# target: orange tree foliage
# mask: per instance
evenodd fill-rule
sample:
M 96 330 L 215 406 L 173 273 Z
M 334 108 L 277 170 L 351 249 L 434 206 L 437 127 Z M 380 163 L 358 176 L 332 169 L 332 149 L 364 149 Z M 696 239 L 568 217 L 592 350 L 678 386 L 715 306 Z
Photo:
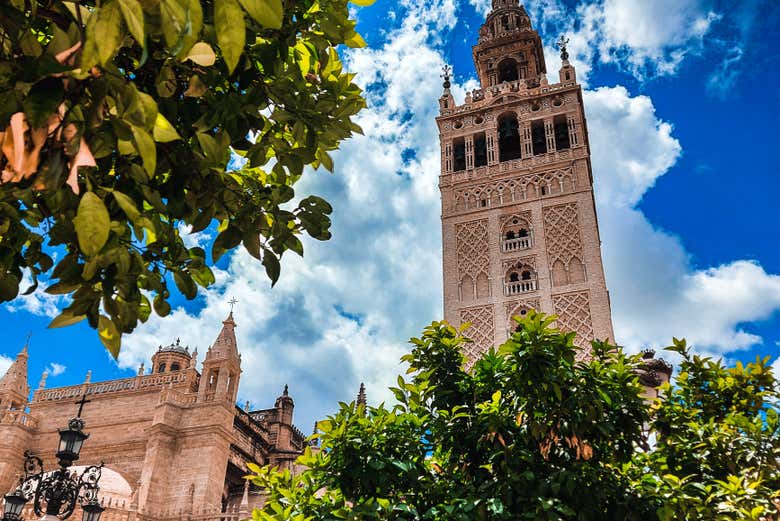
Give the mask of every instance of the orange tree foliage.
M 240 244 L 263 263 L 272 282 L 279 278 L 281 256 L 288 249 L 302 255 L 301 233 L 323 240 L 330 238 L 330 204 L 314 195 L 296 201 L 293 187 L 308 166 L 334 169 L 330 152 L 359 128 L 350 118 L 365 106 L 361 93 L 341 64 L 335 47 L 365 45 L 349 16 L 347 0 L 6 0 L 0 3 L 0 303 L 36 290 L 39 279 L 47 282 L 47 293 L 68 296 L 70 303 L 52 323 L 55 328 L 86 319 L 115 357 L 119 351 L 121 334 L 130 332 L 154 311 L 163 317 L 171 311 L 168 301 L 173 285 L 188 299 L 215 280 L 209 265 Z M 202 247 L 187 247 L 180 231 L 199 232 L 211 226 L 218 229 L 209 258 Z M 228 168 L 234 157 L 243 156 L 242 167 Z M 32 280 L 32 287 L 20 287 L 26 273 Z
M 342 403 L 339 412 L 318 424 L 320 449 L 308 449 L 299 462 L 309 468 L 295 476 L 286 471 L 254 467 L 254 482 L 270 491 L 264 509 L 255 511 L 254 520 L 393 520 L 460 521 L 483 520 L 620 520 L 643 521 L 760 519 L 776 514 L 775 500 L 780 486 L 778 459 L 780 455 L 776 381 L 764 361 L 728 369 L 711 360 L 691 356 L 682 341 L 671 347 L 684 357 L 675 386 L 665 388 L 665 401 L 646 402 L 637 374 L 645 362 L 607 343 L 594 342 L 592 360 L 576 361 L 573 336 L 550 328 L 552 319 L 535 314 L 519 322 L 524 327 L 499 348 L 484 355 L 471 370 L 465 371 L 461 348 L 467 340 L 446 323 L 433 323 L 414 344 L 412 352 L 404 357 L 412 378 L 398 378 L 393 409 Z M 647 441 L 646 425 L 657 439 Z

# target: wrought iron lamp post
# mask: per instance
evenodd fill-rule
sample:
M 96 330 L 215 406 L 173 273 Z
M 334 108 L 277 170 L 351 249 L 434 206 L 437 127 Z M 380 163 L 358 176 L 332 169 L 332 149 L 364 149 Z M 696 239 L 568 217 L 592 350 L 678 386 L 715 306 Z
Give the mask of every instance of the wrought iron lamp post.
M 57 455 L 59 462 L 59 468 L 46 474 L 41 458 L 25 452 L 24 474 L 16 490 L 5 496 L 3 516 L 2 521 L 22 521 L 21 514 L 27 502 L 32 500 L 34 512 L 38 516 L 51 516 L 64 520 L 70 518 L 77 505 L 81 505 L 83 512 L 82 521 L 98 521 L 104 509 L 98 501 L 99 483 L 103 465 L 88 467 L 80 474 L 69 469 L 78 458 L 84 441 L 90 436 L 83 432 L 85 422 L 80 418 L 83 406 L 88 401 L 82 397 L 77 417 L 69 421 L 68 427 L 59 431 L 60 440 Z

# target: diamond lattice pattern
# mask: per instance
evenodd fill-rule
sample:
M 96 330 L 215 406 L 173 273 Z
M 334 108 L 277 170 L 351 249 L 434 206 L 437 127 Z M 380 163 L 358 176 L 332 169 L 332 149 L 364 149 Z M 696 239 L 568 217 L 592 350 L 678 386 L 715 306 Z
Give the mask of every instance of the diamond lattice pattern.
M 457 249 L 457 256 L 459 275 L 459 279 L 468 273 L 474 280 L 481 273 L 488 275 L 490 261 L 489 257 L 488 238 L 488 220 L 484 219 L 456 225 Z
M 493 306 L 488 305 L 479 307 L 464 309 L 460 311 L 461 324 L 468 322 L 472 324 L 464 333 L 474 342 L 464 345 L 464 351 L 470 364 L 483 353 L 494 346 L 494 313 Z
M 576 203 L 544 208 L 543 212 L 545 232 L 548 256 L 548 261 L 551 267 L 558 259 L 566 265 L 575 257 L 582 260 L 582 246 L 580 236 L 580 228 Z

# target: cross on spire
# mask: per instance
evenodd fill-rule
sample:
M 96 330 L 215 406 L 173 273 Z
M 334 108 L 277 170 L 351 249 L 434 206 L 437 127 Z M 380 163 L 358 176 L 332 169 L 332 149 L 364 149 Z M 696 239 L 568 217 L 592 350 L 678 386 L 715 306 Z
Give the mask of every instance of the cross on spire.
M 232 314 L 235 304 L 239 303 L 238 302 L 238 300 L 234 297 L 230 299 L 232 300 L 227 301 L 230 306 L 231 310 L 230 309 L 231 314 Z
M 84 404 L 91 403 L 91 400 L 87 400 L 86 395 L 87 397 L 86 393 L 80 397 L 82 398 L 78 401 L 74 403 L 79 406 L 78 412 L 76 417 L 80 419 L 83 411 Z

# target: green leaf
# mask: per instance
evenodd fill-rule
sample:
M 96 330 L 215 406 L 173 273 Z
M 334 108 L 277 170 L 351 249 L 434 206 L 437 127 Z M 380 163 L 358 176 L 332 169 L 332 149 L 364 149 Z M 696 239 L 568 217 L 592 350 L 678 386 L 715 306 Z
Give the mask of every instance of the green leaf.
M 138 43 L 143 47 L 145 42 L 144 25 L 144 14 L 140 3 L 136 0 L 119 0 L 119 5 L 127 27 L 130 32 Z
M 153 133 L 154 141 L 165 143 L 182 139 L 178 133 L 168 120 L 161 114 L 157 113 L 156 119 L 154 124 Z
M 121 343 L 121 336 L 116 326 L 112 320 L 101 314 L 98 324 L 98 331 L 99 337 L 102 343 L 115 359 L 117 359 L 120 351 Z
M 141 157 L 144 167 L 150 178 L 153 178 L 156 170 L 156 147 L 154 141 L 147 131 L 137 126 L 132 126 L 132 132 L 136 149 Z
M 12 300 L 18 296 L 20 279 L 10 274 L 6 274 L 5 276 L 0 275 L 0 302 L 4 302 Z
M 65 311 L 52 320 L 47 327 L 50 329 L 59 328 L 69 326 L 80 322 L 87 317 L 84 315 L 74 315 L 67 311 Z
M 362 6 L 364 7 L 373 5 L 375 2 L 375 0 L 350 0 L 350 3 L 353 3 L 357 5 Z
M 244 9 L 250 16 L 263 26 L 270 28 L 277 29 L 281 28 L 283 19 L 283 8 L 281 0 L 239 0 Z
M 97 48 L 97 52 L 100 64 L 105 65 L 111 60 L 120 47 L 122 40 L 121 22 L 122 16 L 118 1 L 105 3 L 92 15 L 96 17 L 96 21 L 93 27 L 93 32 L 86 37 L 92 39 Z
M 205 67 L 212 66 L 216 60 L 216 55 L 210 44 L 203 42 L 197 42 L 190 50 L 185 58 L 201 66 Z
M 140 216 L 140 213 L 132 199 L 126 195 L 120 192 L 116 191 L 112 191 L 113 196 L 114 196 L 117 203 L 130 220 L 132 222 L 136 222 Z
M 56 112 L 63 99 L 64 93 L 64 87 L 62 79 L 56 78 L 46 78 L 33 85 L 23 103 L 24 112 L 31 127 L 36 128 L 44 127 L 49 117 Z
M 262 262 L 266 270 L 268 276 L 272 282 L 272 286 L 275 285 L 279 278 L 280 274 L 281 267 L 278 259 L 270 250 L 265 250 Z
M 182 294 L 188 299 L 194 299 L 197 295 L 197 286 L 190 275 L 182 271 L 178 271 L 173 273 L 173 277 L 177 287 Z
M 99 253 L 108 240 L 110 228 L 110 219 L 109 214 L 102 200 L 94 192 L 87 192 L 82 198 L 78 208 L 77 214 L 73 222 L 77 236 L 80 249 L 86 257 L 91 257 Z
M 215 26 L 217 34 L 217 41 L 221 50 L 229 72 L 231 74 L 237 65 L 245 46 L 245 34 L 246 30 L 245 25 L 244 14 L 236 0 L 215 0 L 214 6 L 215 12 Z
M 366 46 L 366 43 L 362 37 L 357 32 L 353 32 L 348 38 L 346 38 L 344 43 L 348 46 L 352 48 L 362 48 Z

